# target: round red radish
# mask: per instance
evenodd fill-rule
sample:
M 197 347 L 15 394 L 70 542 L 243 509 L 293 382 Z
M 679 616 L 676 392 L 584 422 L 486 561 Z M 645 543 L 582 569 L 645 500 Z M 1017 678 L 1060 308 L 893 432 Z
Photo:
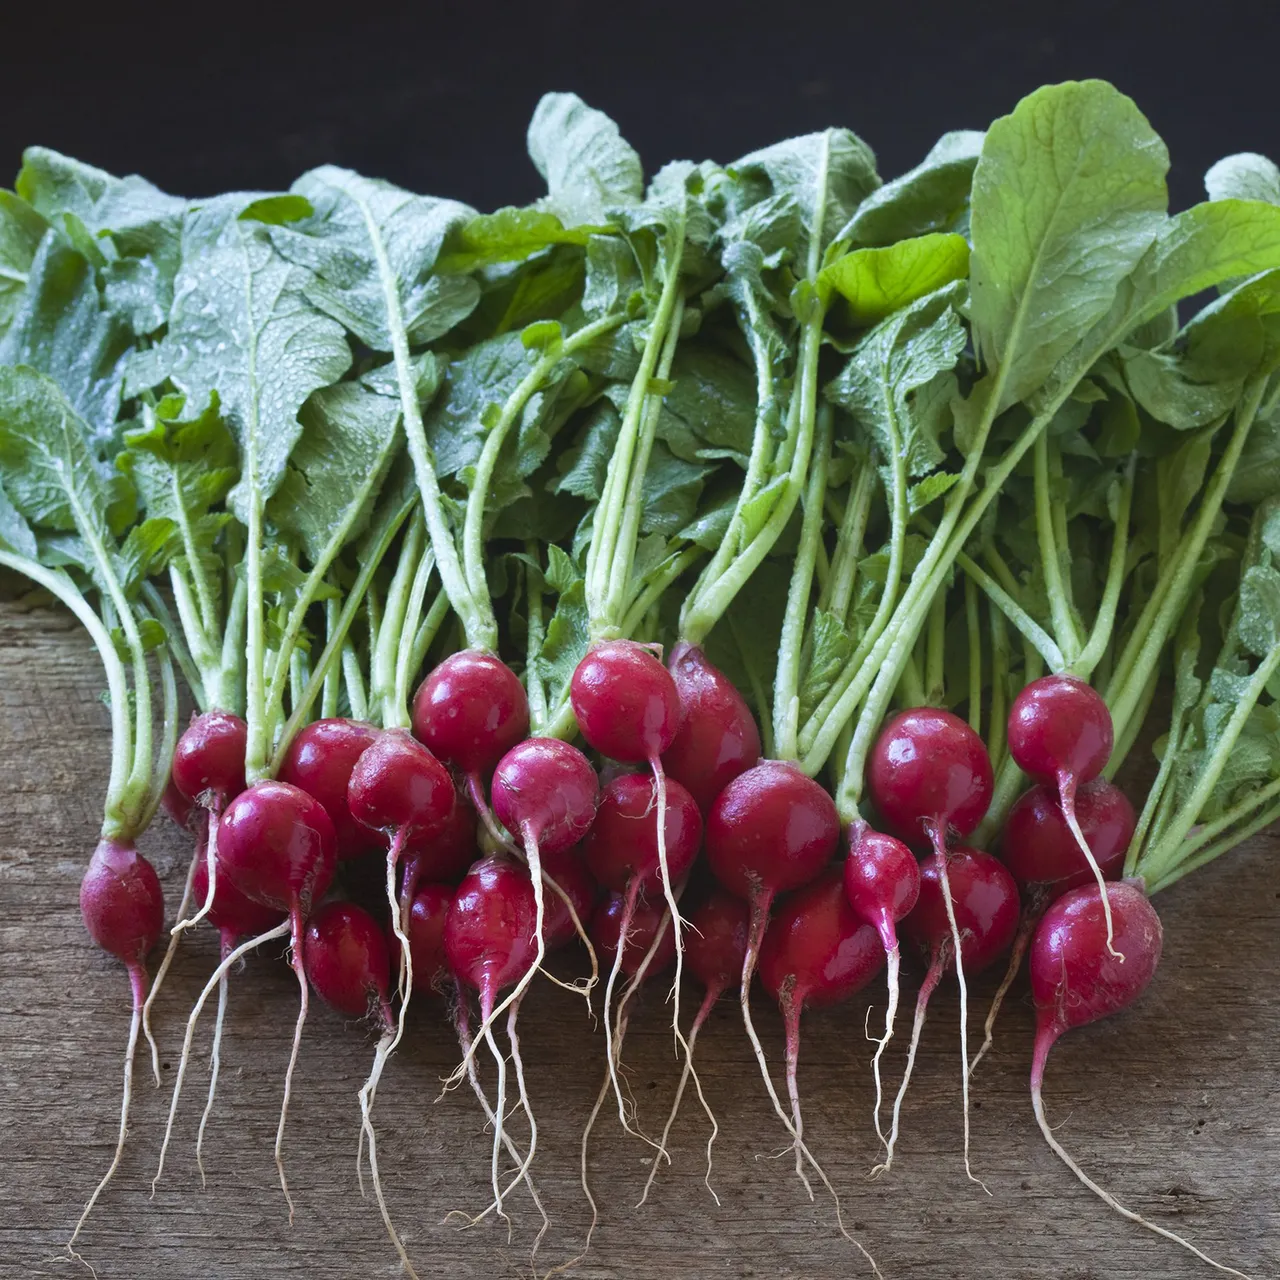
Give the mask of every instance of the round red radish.
M 649 648 L 631 640 L 617 640 L 594 645 L 579 663 L 571 679 L 570 698 L 576 720 L 587 743 L 604 755 L 620 761 L 652 761 L 669 748 L 680 726 L 681 706 L 676 686 L 668 671 Z
M 1001 858 L 1022 889 L 1037 885 L 1060 893 L 1093 880 L 1093 872 L 1085 861 L 1064 814 L 1056 785 L 1039 782 L 1024 793 L 1010 809 L 1001 838 Z M 1105 779 L 1096 779 L 1078 790 L 1074 801 L 1078 824 L 1105 879 L 1113 879 L 1119 876 L 1137 821 L 1133 808 L 1124 793 Z
M 468 800 L 459 794 L 452 814 L 441 829 L 431 832 L 414 832 L 405 839 L 402 856 L 406 884 L 415 885 L 419 879 L 453 884 L 461 879 L 478 855 L 477 825 L 475 812 Z
M 237 715 L 215 710 L 193 716 L 190 725 L 178 739 L 171 764 L 171 780 L 181 795 L 191 802 L 197 802 L 208 793 L 211 802 L 206 807 L 220 807 L 245 789 L 245 758 L 248 730 L 246 722 Z
M 283 914 L 280 910 L 259 904 L 240 892 L 227 875 L 218 875 L 216 879 L 214 896 L 207 918 L 223 937 L 224 943 L 234 944 L 236 939 L 253 937 L 266 932 L 281 922 Z M 192 882 L 192 899 L 200 903 L 205 899 L 208 889 L 208 875 L 206 859 L 199 857 L 195 864 Z
M 183 829 L 189 829 L 194 812 L 197 806 L 183 795 L 170 776 L 161 798 L 161 805 L 175 825 Z
M 278 780 L 298 787 L 319 801 L 326 809 L 334 825 L 340 859 L 354 858 L 385 848 L 386 838 L 354 818 L 348 805 L 348 790 L 353 770 L 359 758 L 380 737 L 380 730 L 366 722 L 340 717 L 317 720 L 302 729 L 294 738 L 276 775 Z
M 319 908 L 309 920 L 305 934 L 304 963 L 306 974 L 317 994 L 340 1013 L 355 1019 L 375 1012 L 389 1026 L 392 1021 L 389 1007 L 390 953 L 384 931 L 369 913 L 353 902 L 330 902 Z
M 839 842 L 840 824 L 834 802 L 822 787 L 789 762 L 763 761 L 733 780 L 720 794 L 707 817 L 706 846 L 710 866 L 722 886 L 746 900 L 798 888 L 816 877 L 831 861 Z
M 1017 885 L 1005 866 L 990 853 L 960 846 L 948 852 L 946 870 L 961 941 L 961 956 L 966 973 L 978 972 L 992 964 L 1011 946 L 1018 926 L 1020 906 Z M 921 869 L 921 883 L 917 905 L 901 922 L 902 932 L 930 955 L 945 954 L 945 965 L 955 962 L 947 947 L 952 938 L 937 859 L 930 859 Z
M 634 976 L 652 945 L 666 913 L 665 901 L 638 901 L 627 919 L 619 969 L 628 976 Z M 627 915 L 624 895 L 614 893 L 600 903 L 591 918 L 588 933 L 597 952 L 611 967 L 619 953 L 619 941 Z M 660 973 L 674 961 L 676 953 L 675 935 L 668 920 L 654 956 L 646 971 L 646 980 Z
M 973 831 L 986 813 L 993 790 L 993 771 L 985 746 L 970 726 L 954 714 L 938 708 L 924 707 L 903 711 L 886 723 L 869 756 L 866 779 L 875 807 L 889 827 L 908 842 L 924 842 L 932 826 L 964 836 Z
M 227 808 L 219 825 L 218 862 L 237 889 L 254 901 L 282 912 L 300 911 L 304 917 L 325 894 L 333 880 L 336 864 L 336 839 L 333 824 L 321 803 L 291 784 L 264 780 L 243 791 Z
M 411 903 L 407 932 L 411 948 L 415 986 L 421 989 L 438 987 L 448 975 L 449 971 L 444 940 L 447 917 L 454 898 L 454 888 L 448 884 L 425 883 L 418 886 Z M 393 962 L 398 960 L 398 945 L 394 937 L 389 940 L 393 951 Z
M 562 889 L 572 903 L 580 924 L 585 928 L 591 916 L 598 893 L 598 886 L 578 849 L 574 848 L 550 854 L 542 859 L 542 872 Z M 578 935 L 573 919 L 564 901 L 555 892 L 546 892 L 545 897 L 545 910 L 543 930 L 546 948 L 550 951 L 558 950 L 570 944 Z
M 513 671 L 495 655 L 477 650 L 466 650 L 447 657 L 426 677 L 415 695 L 412 714 L 414 733 L 436 756 L 466 774 L 483 774 L 492 769 L 504 754 L 529 734 L 529 711 L 526 691 Z
M 662 883 L 657 834 L 657 782 L 646 774 L 627 774 L 614 779 L 605 787 L 584 846 L 586 861 L 595 880 L 604 888 L 622 894 L 634 877 L 639 879 L 642 893 L 661 893 Z M 693 866 L 702 840 L 702 818 L 693 796 L 679 783 L 668 779 L 665 818 L 665 854 L 671 881 L 678 884 Z
M 886 952 L 897 946 L 895 924 L 904 918 L 915 906 L 920 893 L 921 871 L 916 857 L 906 845 L 889 835 L 865 828 L 851 835 L 850 853 L 844 864 L 844 881 L 846 896 L 856 914 L 877 929 Z
M 495 769 L 492 785 L 493 809 L 499 820 L 526 846 L 533 838 L 540 853 L 554 852 L 577 844 L 586 834 L 594 818 L 599 788 L 597 777 L 588 760 L 576 747 L 557 739 L 536 737 L 526 739 L 506 753 Z
M 662 765 L 668 777 L 684 785 L 705 815 L 726 785 L 759 761 L 762 747 L 759 730 L 749 706 L 729 679 L 708 661 L 699 647 L 681 642 L 671 652 L 668 667 L 676 689 L 681 709 L 681 724 L 669 747 L 662 754 Z
M 686 958 L 692 971 L 708 992 L 714 991 L 717 997 L 740 981 L 747 948 L 750 918 L 750 910 L 743 900 L 721 888 L 716 888 L 706 902 L 693 912 L 689 921 L 690 927 L 686 941 Z
M 150 863 L 131 843 L 105 838 L 96 846 L 80 886 L 80 908 L 85 927 L 96 944 L 126 965 L 132 977 L 141 972 L 147 955 L 155 945 L 163 928 L 164 902 L 158 876 Z
M 1110 757 L 1114 739 L 1112 720 L 1104 699 L 1083 680 L 1064 674 L 1043 676 L 1024 687 L 1014 700 L 1008 720 L 1008 749 L 1018 767 L 1037 780 L 1056 782 L 1066 773 L 1078 786 L 1100 775 Z
M 456 799 L 453 781 L 444 765 L 405 729 L 383 730 L 374 742 L 358 757 L 350 776 L 346 799 L 352 816 L 367 827 L 395 833 L 403 840 L 415 835 L 431 834 L 443 828 L 452 815 Z
M 483 1016 L 487 1019 L 496 992 L 524 976 L 536 953 L 534 894 L 528 871 L 505 857 L 490 856 L 474 864 L 457 889 L 446 920 L 444 943 L 450 969 L 456 978 L 480 992 Z

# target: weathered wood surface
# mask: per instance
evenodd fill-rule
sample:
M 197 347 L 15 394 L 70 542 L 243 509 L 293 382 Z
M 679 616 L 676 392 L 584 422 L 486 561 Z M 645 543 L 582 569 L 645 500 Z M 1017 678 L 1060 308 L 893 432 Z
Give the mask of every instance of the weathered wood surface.
M 95 654 L 65 615 L 0 606 L 0 1277 L 68 1276 L 78 1272 L 59 1251 L 114 1142 L 128 993 L 122 969 L 92 947 L 77 917 L 77 884 L 97 833 L 109 740 Z M 1280 861 L 1280 834 L 1269 833 L 1162 898 L 1166 958 L 1153 989 L 1132 1013 L 1065 1039 L 1052 1058 L 1046 1093 L 1051 1121 L 1086 1168 L 1139 1211 L 1256 1276 L 1280 1274 Z M 192 1075 L 164 1183 L 148 1198 L 169 1091 L 153 1088 L 141 1056 L 133 1127 L 124 1165 L 81 1242 L 102 1280 L 390 1277 L 397 1269 L 375 1208 L 355 1190 L 356 1094 L 373 1054 L 368 1036 L 317 1007 L 303 1046 L 286 1149 L 298 1216 L 290 1228 L 270 1157 L 281 1081 L 296 1009 L 296 986 L 277 954 L 254 958 L 233 982 L 220 1102 L 207 1147 L 209 1186 L 201 1190 L 192 1148 L 206 1081 L 204 1055 Z M 1196 1259 L 1112 1215 L 1076 1183 L 1039 1139 L 1026 1094 L 1031 1020 L 1024 987 L 1016 989 L 994 1050 L 974 1081 L 973 1165 L 991 1193 L 966 1180 L 961 1163 L 955 987 L 934 1000 L 893 1176 L 875 1184 L 864 1177 L 874 1158 L 863 1002 L 806 1017 L 801 1069 L 809 1138 L 843 1197 L 847 1219 L 891 1280 L 1188 1277 L 1210 1274 Z M 713 1174 L 719 1208 L 702 1185 L 706 1124 L 695 1102 L 648 1204 L 635 1210 L 650 1150 L 605 1118 L 591 1156 L 602 1220 L 581 1277 L 846 1277 L 868 1272 L 835 1228 L 828 1200 L 807 1201 L 788 1160 L 761 1159 L 782 1144 L 732 1005 L 717 1010 L 699 1046 L 702 1083 L 722 1125 Z M 489 1141 L 472 1096 L 461 1090 L 433 1101 L 457 1051 L 442 1009 L 424 1001 L 379 1093 L 381 1160 L 390 1201 L 423 1277 L 527 1276 L 534 1222 L 526 1197 L 513 1196 L 514 1237 L 490 1220 L 466 1232 L 440 1224 L 447 1210 L 487 1204 Z M 574 997 L 540 982 L 522 1017 L 524 1054 L 540 1128 L 538 1181 L 554 1220 L 538 1260 L 542 1269 L 576 1254 L 588 1219 L 577 1178 L 577 1139 L 600 1078 L 604 1048 Z M 626 1056 L 643 1123 L 659 1127 L 676 1078 L 669 1031 L 654 998 L 633 1021 Z M 184 1017 L 215 959 L 214 937 L 205 930 L 179 956 L 157 1023 L 171 1083 Z M 162 817 L 144 839 L 174 909 L 189 848 Z M 772 1061 L 782 1058 L 778 1019 L 761 1003 L 758 1020 Z M 975 982 L 980 1012 L 993 983 Z

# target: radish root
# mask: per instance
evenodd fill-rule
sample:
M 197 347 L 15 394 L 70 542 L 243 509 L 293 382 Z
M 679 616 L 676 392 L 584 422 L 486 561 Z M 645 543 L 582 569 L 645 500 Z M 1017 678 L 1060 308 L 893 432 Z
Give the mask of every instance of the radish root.
M 873 1115 L 875 1130 L 882 1145 L 888 1149 L 888 1141 L 883 1131 L 881 1120 L 882 1094 L 881 1059 L 893 1035 L 900 994 L 900 947 L 896 944 L 886 949 L 887 971 L 887 1002 L 884 1033 L 876 1042 L 877 1046 L 872 1061 L 875 1092 L 875 1101 Z
M 170 936 L 178 936 L 204 919 L 212 908 L 216 890 L 217 858 L 217 833 L 221 812 L 221 805 L 210 804 L 208 808 L 207 835 L 204 852 L 208 882 L 204 901 L 198 911 L 191 917 L 179 920 L 172 928 Z M 179 911 L 180 917 L 185 908 Z
M 212 1112 L 220 1073 L 220 1051 L 228 998 L 228 975 L 224 972 L 218 982 L 218 1004 L 211 1050 L 209 1089 L 197 1136 L 196 1158 L 203 1188 L 207 1185 L 203 1160 L 203 1145 L 206 1128 Z M 225 959 L 232 949 L 234 941 L 224 934 L 221 945 L 221 959 Z
M 1015 937 L 1006 971 L 994 996 L 984 1024 L 984 1040 L 970 1067 L 970 1076 L 974 1073 L 982 1059 L 993 1044 L 995 1023 L 1005 998 L 1019 971 L 1040 915 L 1039 911 L 1025 911 L 1023 920 Z
M 161 1078 L 158 1047 L 151 1030 L 150 1019 L 151 1010 L 176 955 L 181 936 L 177 931 L 171 931 L 163 958 L 142 1007 L 142 1026 L 144 1035 L 150 1050 L 152 1068 L 156 1086 L 161 1087 Z M 199 861 L 204 854 L 204 838 L 199 841 L 190 863 L 177 913 L 180 920 L 189 908 L 196 869 Z
M 890 1133 L 885 1145 L 885 1159 L 872 1169 L 870 1175 L 873 1179 L 890 1170 L 899 1132 L 901 1107 L 907 1091 L 912 1074 L 929 1001 L 940 980 L 943 966 L 943 958 L 940 949 L 935 955 L 918 992 L 907 1061 L 903 1077 L 896 1095 L 892 1115 Z
M 295 906 L 289 914 L 293 940 L 291 951 L 291 964 L 298 978 L 300 990 L 300 1004 L 289 1061 L 286 1072 L 282 1102 L 274 1149 L 275 1161 L 282 1189 L 289 1211 L 289 1224 L 294 1225 L 295 1208 L 289 1189 L 283 1161 L 283 1141 L 292 1089 L 292 1081 L 299 1054 L 302 1032 L 307 1018 L 309 1003 L 309 984 L 306 978 L 301 951 L 302 921 L 300 909 Z
M 1058 784 L 1061 807 L 1069 828 L 1097 884 L 1102 904 L 1106 930 L 1106 943 L 1108 952 L 1123 964 L 1125 957 L 1114 945 L 1114 933 L 1111 907 L 1104 877 L 1079 825 L 1075 806 L 1076 786 L 1075 779 L 1062 773 L 1058 779 Z

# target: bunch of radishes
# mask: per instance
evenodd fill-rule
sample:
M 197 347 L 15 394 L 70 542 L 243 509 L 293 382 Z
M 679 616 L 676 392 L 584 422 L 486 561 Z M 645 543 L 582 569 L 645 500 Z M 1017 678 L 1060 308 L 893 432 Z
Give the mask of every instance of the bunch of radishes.
M 1167 1236 L 1089 1181 L 1053 1137 L 1040 1103 L 1045 1056 L 1059 1034 L 1123 1008 L 1149 985 L 1160 955 L 1161 926 L 1147 898 L 1280 816 L 1280 567 L 1272 457 L 1280 419 L 1280 206 L 1261 197 L 1280 177 L 1262 156 L 1231 157 L 1209 173 L 1207 203 L 1168 215 L 1163 145 L 1131 101 L 1101 81 L 1039 89 L 984 133 L 947 134 L 916 169 L 882 185 L 867 146 L 845 128 L 783 141 L 726 165 L 670 163 L 648 182 L 615 124 L 568 93 L 547 95 L 530 125 L 529 150 L 549 189 L 535 205 L 485 214 L 325 166 L 284 192 L 183 200 L 35 147 L 0 210 L 18 300 L 0 314 L 0 562 L 70 607 L 92 636 L 106 669 L 114 748 L 102 829 L 80 896 L 90 935 L 127 966 L 134 994 L 117 1149 L 70 1242 L 117 1168 L 126 1138 L 136 1040 L 145 1033 L 160 1083 L 152 1017 L 184 932 L 209 920 L 222 954 L 189 1015 L 157 1171 L 161 1175 L 201 1013 L 218 991 L 211 1074 L 196 1156 L 214 1103 L 229 973 L 250 950 L 286 937 L 301 999 L 274 1151 L 287 1201 L 283 1136 L 310 991 L 379 1034 L 359 1104 L 358 1179 L 368 1169 L 387 1231 L 412 1275 L 379 1178 L 375 1101 L 416 995 L 447 990 L 465 1079 L 493 1128 L 489 1215 L 522 1185 L 543 1212 L 533 1175 L 537 1144 L 517 1015 L 539 971 L 603 1009 L 603 1080 L 581 1147 L 586 1197 L 590 1133 L 611 1095 L 622 1127 L 652 1144 L 656 1178 L 689 1081 L 703 1101 L 693 1049 L 712 1006 L 731 990 L 804 1184 L 816 1175 L 840 1204 L 805 1136 L 797 1074 L 802 1010 L 849 998 L 888 966 L 886 1019 L 871 1058 L 880 1174 L 890 1170 L 926 1007 L 949 968 L 958 982 L 966 1171 L 970 1079 L 1024 955 L 1039 1015 L 1031 1094 L 1043 1135 L 1085 1183 L 1123 1213 Z M 643 1136 L 620 1070 L 637 991 L 670 969 L 677 1095 L 659 1140 Z M 160 881 L 136 845 L 160 805 L 194 837 L 185 891 L 153 982 L 145 965 L 165 926 Z M 925 961 L 905 1067 L 886 1127 L 881 1073 L 903 985 L 900 934 Z M 1160 684 L 1173 687 L 1158 773 L 1138 813 L 1111 779 L 1149 722 Z M 751 991 L 757 971 L 786 1026 L 785 1106 L 752 1023 Z M 1009 966 L 970 1064 L 967 979 L 1009 954 Z M 344 897 L 347 865 L 376 859 L 383 903 L 376 913 Z M 1177 303 L 1214 287 L 1222 293 L 1179 329 Z M 705 993 L 691 1019 L 680 1010 L 686 966 Z M 178 671 L 197 710 L 180 731 Z M 476 1060 L 493 1058 L 492 1097 Z

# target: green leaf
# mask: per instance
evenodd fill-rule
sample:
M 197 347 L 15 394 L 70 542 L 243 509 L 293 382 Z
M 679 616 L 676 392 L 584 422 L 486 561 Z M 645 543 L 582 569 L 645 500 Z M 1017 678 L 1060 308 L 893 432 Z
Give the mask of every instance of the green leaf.
M 739 495 L 738 487 L 729 487 L 721 490 L 709 500 L 703 502 L 696 517 L 678 533 L 680 540 L 691 543 L 708 551 L 716 550 L 727 533 Z
M 36 559 L 38 555 L 36 538 L 26 521 L 8 497 L 2 485 L 0 485 L 0 549 L 31 559 Z
M 842 622 L 833 614 L 824 610 L 815 610 L 811 625 L 811 652 L 800 690 L 800 722 L 804 723 L 821 702 L 833 685 L 853 652 L 854 641 Z
M 250 504 L 270 498 L 284 478 L 287 460 L 303 429 L 297 414 L 310 394 L 342 377 L 352 358 L 342 327 L 316 309 L 307 295 L 314 278 L 307 270 L 283 259 L 272 246 L 269 227 L 239 219 L 241 197 L 226 197 L 190 214 L 184 229 L 184 250 L 167 337 L 141 366 L 149 379 L 162 372 L 194 402 L 204 404 L 217 391 L 224 417 L 241 447 L 241 477 L 228 499 L 239 520 L 247 524 Z
M 541 98 L 528 128 L 527 143 L 530 157 L 547 184 L 549 194 L 543 204 L 568 227 L 604 224 L 609 210 L 639 203 L 643 195 L 643 175 L 640 160 L 634 149 L 622 138 L 616 124 L 603 113 L 588 106 L 573 93 L 547 93 Z
M 285 535 L 298 540 L 312 565 L 328 562 L 341 547 L 360 535 L 368 525 L 371 511 L 391 463 L 401 443 L 399 399 L 373 393 L 356 383 L 342 383 L 317 391 L 306 401 L 299 416 L 304 430 L 289 459 L 283 481 L 267 507 L 267 516 Z
M 754 434 L 756 411 L 756 386 L 751 370 L 734 356 L 703 344 L 684 344 L 678 349 L 672 370 L 673 387 L 664 397 L 656 433 L 676 456 L 688 462 L 702 461 L 706 450 L 731 450 L 744 457 L 750 453 Z
M 1211 201 L 1226 199 L 1242 199 L 1262 201 L 1280 206 L 1280 168 L 1267 157 L 1254 153 L 1240 153 L 1220 159 L 1207 172 L 1204 180 L 1207 193 Z
M 902 240 L 888 247 L 856 249 L 825 267 L 818 276 L 819 289 L 836 291 L 846 300 L 853 324 L 860 327 L 869 326 L 952 281 L 963 279 L 968 274 L 969 246 L 963 236 L 951 234 L 930 234 L 918 238 Z
M 1153 417 L 1179 430 L 1193 430 L 1220 419 L 1234 407 L 1243 385 L 1243 378 L 1201 382 L 1195 380 L 1196 370 L 1175 354 L 1138 351 L 1121 348 L 1127 382 L 1134 399 Z
M 907 496 L 909 510 L 914 514 L 946 494 L 960 478 L 958 474 L 942 472 L 936 472 L 909 488 Z
M 568 591 L 574 583 L 583 579 L 582 571 L 567 553 L 553 543 L 547 547 L 548 558 L 543 577 L 547 585 L 561 595 Z
M 688 462 L 675 456 L 660 442 L 654 442 L 645 476 L 642 493 L 643 514 L 641 521 L 641 532 L 676 535 L 694 519 L 705 480 L 715 467 Z
M 0 339 L 4 335 L 17 312 L 39 243 L 47 228 L 45 220 L 23 200 L 12 192 L 0 190 Z
M 1156 478 L 1157 508 L 1159 513 L 1158 546 L 1161 564 L 1165 562 L 1177 543 L 1185 516 L 1202 489 L 1211 454 L 1213 431 L 1208 429 L 1196 433 L 1184 441 L 1171 453 L 1157 460 L 1155 471 Z
M 480 215 L 454 228 L 448 237 L 436 265 L 441 272 L 466 274 L 482 264 L 521 261 L 554 245 L 558 244 L 585 246 L 594 231 L 604 231 L 603 227 L 581 226 L 566 228 L 559 218 L 550 211 L 531 208 L 507 207 L 490 214 Z
M 546 684 L 551 705 L 556 705 L 567 690 L 575 669 L 587 650 L 589 643 L 589 623 L 584 580 L 578 576 L 560 596 L 555 612 L 548 623 L 539 659 L 542 677 Z
M 1259 658 L 1264 657 L 1280 642 L 1280 573 L 1269 564 L 1256 564 L 1248 568 L 1241 579 L 1238 599 L 1239 617 L 1237 630 L 1241 642 L 1247 652 Z
M 168 518 L 149 518 L 131 528 L 116 557 L 117 573 L 126 595 L 131 595 L 136 587 L 166 564 L 173 555 L 181 551 L 182 543 L 177 524 Z
M 621 416 L 609 400 L 603 398 L 594 407 L 580 430 L 577 443 L 565 452 L 559 462 L 562 472 L 549 486 L 552 492 L 573 494 L 590 502 L 598 501 L 602 493 L 609 462 L 614 450 L 621 426 Z
M 1160 231 L 1166 205 L 1167 150 L 1132 101 L 1103 81 L 1083 81 L 1045 87 L 1023 99 L 1011 115 L 1000 118 L 989 128 L 973 178 L 972 205 L 971 317 L 980 359 L 1001 377 L 1000 409 L 1037 391 L 1062 357 L 1112 308 L 1120 282 L 1129 275 Z
M 973 172 L 980 154 L 985 134 L 966 130 L 944 134 L 918 166 L 868 195 L 835 239 L 861 246 L 885 246 L 903 238 L 935 232 L 959 230 L 967 207 Z
M 283 226 L 311 217 L 315 212 L 310 202 L 303 196 L 296 194 L 278 194 L 264 197 L 253 201 L 245 206 L 237 216 L 241 221 L 255 221 L 271 226 Z

